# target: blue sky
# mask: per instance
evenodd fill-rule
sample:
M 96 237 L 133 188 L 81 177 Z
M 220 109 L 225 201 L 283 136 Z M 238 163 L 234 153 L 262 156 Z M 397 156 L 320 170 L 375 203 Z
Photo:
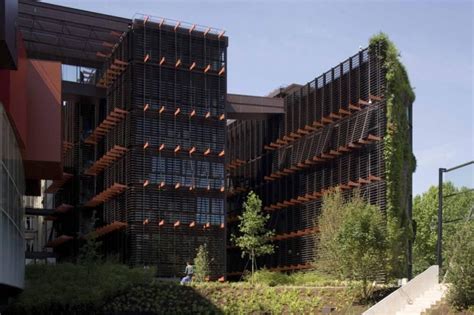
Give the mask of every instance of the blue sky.
M 229 37 L 228 60 L 228 92 L 233 93 L 264 95 L 277 87 L 294 82 L 305 83 L 357 52 L 360 46 L 367 46 L 369 37 L 381 31 L 386 32 L 398 47 L 416 93 L 416 100 L 414 104 L 414 150 L 418 164 L 414 179 L 414 195 L 423 192 L 431 185 L 437 185 L 438 167 L 450 167 L 474 159 L 473 44 L 473 1 L 266 1 L 172 1 L 68 0 L 49 0 L 45 2 L 130 18 L 137 12 L 159 17 L 164 17 L 224 29 Z M 459 172 L 455 177 L 458 182 L 474 188 L 474 166 L 467 171 Z

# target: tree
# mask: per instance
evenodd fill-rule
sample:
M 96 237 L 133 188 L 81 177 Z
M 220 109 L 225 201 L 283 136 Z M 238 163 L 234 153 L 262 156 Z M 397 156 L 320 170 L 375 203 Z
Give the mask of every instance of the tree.
M 249 256 L 252 266 L 251 265 L 252 279 L 256 268 L 256 258 L 266 254 L 270 254 L 274 252 L 274 248 L 273 244 L 270 244 L 270 238 L 274 235 L 274 231 L 267 230 L 265 226 L 269 218 L 268 214 L 266 215 L 261 212 L 262 203 L 259 197 L 252 191 L 248 194 L 246 202 L 243 205 L 244 210 L 242 215 L 238 217 L 240 221 L 238 228 L 239 227 L 240 236 L 232 235 L 232 241 L 242 250 L 242 257 Z
M 314 237 L 319 238 L 319 242 L 316 242 L 316 257 L 318 269 L 332 275 L 342 275 L 342 270 L 336 265 L 334 265 L 334 261 L 339 261 L 340 255 L 337 237 L 345 215 L 346 208 L 344 205 L 344 200 L 339 190 L 337 190 L 333 193 L 324 194 L 322 205 L 321 216 L 316 220 L 315 225 L 319 225 L 319 230 Z
M 416 232 L 413 250 L 414 272 L 416 274 L 420 273 L 430 266 L 436 264 L 437 223 L 438 201 L 438 186 L 431 186 L 424 194 L 415 196 L 413 204 L 413 218 L 416 223 Z M 448 182 L 443 184 L 443 193 L 445 197 L 443 201 L 443 243 L 448 244 L 456 232 L 471 208 L 474 204 L 474 192 L 464 187 L 460 188 L 455 187 L 452 183 Z M 443 254 L 444 258 L 448 259 L 447 255 Z
M 210 263 L 209 254 L 207 248 L 207 244 L 203 244 L 198 247 L 196 256 L 194 260 L 194 266 L 195 268 L 194 273 L 194 277 L 196 281 L 201 282 L 205 281 L 206 279 L 210 274 Z
M 369 280 L 375 279 L 386 270 L 387 239 L 385 222 L 379 207 L 369 204 L 356 192 L 349 200 L 344 200 L 341 191 L 337 190 L 324 198 L 320 224 L 320 239 L 319 250 L 322 251 L 319 257 L 326 271 L 340 278 L 352 280 L 361 280 L 363 284 L 363 294 L 366 299 L 368 295 L 367 286 Z

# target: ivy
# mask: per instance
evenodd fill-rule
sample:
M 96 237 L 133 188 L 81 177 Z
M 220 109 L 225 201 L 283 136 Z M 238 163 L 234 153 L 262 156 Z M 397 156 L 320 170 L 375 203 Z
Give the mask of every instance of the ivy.
M 407 275 L 407 263 L 408 241 L 413 238 L 411 223 L 408 217 L 408 209 L 410 201 L 412 188 L 411 177 L 416 167 L 416 162 L 410 142 L 410 125 L 408 113 L 415 99 L 415 95 L 411 87 L 407 73 L 399 58 L 399 51 L 384 32 L 371 37 L 369 48 L 371 52 L 375 52 L 382 62 L 385 75 L 386 86 L 385 91 L 387 125 L 384 140 L 384 155 L 387 203 L 386 210 L 390 266 L 390 275 L 398 277 Z

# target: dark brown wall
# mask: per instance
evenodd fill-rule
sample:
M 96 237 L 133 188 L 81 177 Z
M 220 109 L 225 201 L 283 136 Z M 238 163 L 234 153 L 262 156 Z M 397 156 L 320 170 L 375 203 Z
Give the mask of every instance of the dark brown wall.
M 27 104 L 26 81 L 28 65 L 28 61 L 26 57 L 26 52 L 23 45 L 22 39 L 18 35 L 18 57 L 17 70 L 0 69 L 0 100 L 3 104 L 9 117 L 17 136 L 17 140 L 19 143 L 21 149 L 23 152 L 27 141 L 27 122 L 26 120 Z
M 18 0 L 0 0 L 0 68 L 12 69 L 16 69 L 17 65 L 17 46 L 16 37 L 18 9 Z

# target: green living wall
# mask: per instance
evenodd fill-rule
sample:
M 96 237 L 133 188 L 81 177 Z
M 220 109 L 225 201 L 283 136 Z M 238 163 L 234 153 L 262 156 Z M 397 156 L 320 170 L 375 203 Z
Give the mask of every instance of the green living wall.
M 413 239 L 412 228 L 408 213 L 411 200 L 412 182 L 411 177 L 416 167 L 416 161 L 412 151 L 409 115 L 415 96 L 410 84 L 406 71 L 400 60 L 398 51 L 394 44 L 389 40 L 387 34 L 381 33 L 372 37 L 370 41 L 370 50 L 375 51 L 382 62 L 386 80 L 385 93 L 387 122 L 384 140 L 384 152 L 387 206 L 386 210 L 389 250 L 389 275 L 396 277 L 407 276 L 408 243 Z

